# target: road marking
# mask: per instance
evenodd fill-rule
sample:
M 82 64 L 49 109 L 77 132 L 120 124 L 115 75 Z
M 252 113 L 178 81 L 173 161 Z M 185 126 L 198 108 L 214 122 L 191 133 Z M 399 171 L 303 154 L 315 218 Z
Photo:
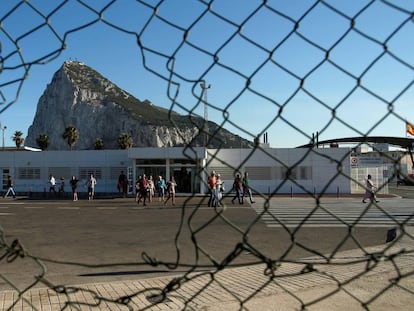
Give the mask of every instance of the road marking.
M 117 209 L 117 207 L 96 207 L 97 210 L 113 210 Z
M 9 201 L 11 202 L 0 202 L 1 205 L 7 205 L 5 204 L 10 205 L 22 205 L 26 203 L 20 202 L 15 202 Z
M 13 213 L 0 213 L 0 216 L 6 216 L 13 215 Z
M 40 206 L 25 206 L 22 208 L 27 209 L 43 209 L 46 207 Z
M 62 207 L 57 207 L 57 209 L 64 210 L 79 210 L 80 208 L 81 207 L 71 206 L 60 206 Z
M 312 207 L 299 207 L 283 208 L 271 206 L 265 210 L 259 206 L 253 209 L 260 215 L 262 220 L 267 226 L 272 228 L 285 226 L 294 228 L 299 227 L 351 227 L 383 227 L 398 226 L 401 224 L 410 225 L 414 225 L 413 208 L 394 208 L 390 209 L 384 208 L 384 212 L 374 208 L 367 210 L 362 210 L 358 207 L 350 207 L 346 209 L 326 206 L 324 210 L 320 209 L 316 210 Z

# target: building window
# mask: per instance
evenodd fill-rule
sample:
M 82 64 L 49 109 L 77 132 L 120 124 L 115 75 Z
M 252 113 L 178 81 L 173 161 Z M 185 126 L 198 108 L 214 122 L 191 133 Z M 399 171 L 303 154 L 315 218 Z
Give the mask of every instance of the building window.
M 40 179 L 40 168 L 19 168 L 18 171 L 18 178 L 21 179 Z
M 187 159 L 188 158 L 184 159 L 170 159 L 170 165 L 196 165 L 197 163 L 197 161 L 192 159 Z
M 206 174 L 209 175 L 210 175 L 212 171 L 214 171 L 218 174 L 220 174 L 222 179 L 225 180 L 233 180 L 235 177 L 236 173 L 240 174 L 241 176 L 241 172 L 236 172 L 234 168 L 225 166 L 220 167 L 218 166 L 214 167 L 210 167 L 206 168 Z
M 308 166 L 300 166 L 302 167 L 298 167 L 298 179 L 303 180 L 308 180 L 312 179 L 312 167 Z
M 136 165 L 166 165 L 166 160 L 164 159 L 136 159 Z
M 251 180 L 272 180 L 272 171 L 271 167 L 245 167 L 244 171 L 248 173 Z
M 90 174 L 94 174 L 94 177 L 97 179 L 102 179 L 102 168 L 80 168 L 79 171 L 79 178 L 81 179 L 85 179 L 89 178 Z
M 110 167 L 109 174 L 109 179 L 118 180 L 118 178 L 122 171 L 123 171 L 125 175 L 127 172 L 127 167 Z
M 157 181 L 158 176 L 162 176 L 165 180 L 166 176 L 166 170 L 165 165 L 163 166 L 140 166 L 142 167 L 137 166 L 136 169 L 136 175 L 135 177 L 137 181 L 140 175 L 141 176 L 145 174 L 148 179 L 151 175 L 155 181 L 156 179 Z
M 3 181 L 3 189 L 8 189 L 7 186 L 8 175 L 10 174 L 10 170 L 8 168 L 4 168 L 2 173 Z
M 71 168 L 69 167 L 49 167 L 48 170 L 48 176 L 51 175 L 55 176 L 56 179 L 58 179 L 62 177 L 70 178 L 71 176 Z
M 295 167 L 290 167 L 290 172 L 289 176 L 287 176 L 288 168 L 284 167 L 277 167 L 276 170 L 276 179 L 281 180 L 289 179 L 290 180 L 311 180 L 312 178 L 312 167 L 308 166 L 297 166 Z

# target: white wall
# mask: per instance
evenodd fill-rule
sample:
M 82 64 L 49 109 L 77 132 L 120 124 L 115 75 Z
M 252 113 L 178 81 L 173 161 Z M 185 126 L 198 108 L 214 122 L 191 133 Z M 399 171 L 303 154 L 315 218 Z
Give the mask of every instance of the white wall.
M 214 150 L 209 150 L 208 154 L 209 158 L 209 171 L 214 169 L 218 172 L 224 172 L 224 180 L 229 190 L 231 186 L 236 168 L 243 174 L 246 170 L 250 175 L 252 187 L 256 192 L 269 193 L 297 193 L 314 192 L 318 193 L 322 192 L 329 193 L 350 193 L 351 189 L 350 182 L 350 162 L 349 160 L 350 148 L 323 149 L 287 148 L 261 150 L 238 149 Z M 310 167 L 312 174 L 305 179 L 300 179 L 290 180 L 283 177 L 277 172 L 280 167 L 291 168 L 296 166 L 299 170 L 302 167 Z M 261 172 L 255 173 L 255 168 L 261 167 Z M 264 176 L 262 178 L 258 177 L 260 175 Z
M 249 171 L 252 186 L 256 191 L 266 193 L 270 192 L 285 193 L 321 192 L 322 190 L 327 193 L 351 193 L 350 178 L 349 148 L 325 149 L 286 148 L 276 149 L 225 149 L 221 150 L 198 148 L 194 152 L 185 149 L 195 157 L 203 158 L 206 154 L 207 173 L 211 167 L 223 171 L 227 190 L 230 190 L 235 172 L 238 168 L 240 172 Z M 118 171 L 134 166 L 135 158 L 183 158 L 182 148 L 133 148 L 128 150 L 47 151 L 38 152 L 24 151 L 6 151 L 0 152 L 0 169 L 8 168 L 15 181 L 15 189 L 19 192 L 42 192 L 47 185 L 50 170 L 64 170 L 68 172 L 64 177 L 68 181 L 71 175 L 78 176 L 80 169 L 91 168 L 102 168 L 102 178 L 98 180 L 96 192 L 117 192 L 116 186 Z M 295 166 L 300 167 L 311 167 L 311 175 L 304 179 L 288 180 L 280 176 L 280 168 L 284 166 L 289 168 Z M 40 180 L 18 178 L 18 168 L 40 168 L 41 172 Z M 338 174 L 338 162 L 344 176 Z M 61 175 L 54 173 L 57 181 Z M 66 192 L 70 189 L 67 181 Z
M 48 189 L 49 171 L 53 174 L 58 182 L 61 175 L 53 171 L 65 171 L 66 191 L 71 191 L 68 182 L 71 176 L 74 175 L 79 179 L 79 172 L 81 168 L 103 168 L 103 174 L 106 178 L 98 181 L 96 188 L 96 192 L 117 192 L 116 186 L 117 178 L 109 178 L 109 171 L 111 167 L 118 168 L 125 168 L 132 165 L 132 161 L 127 156 L 127 151 L 123 150 L 101 150 L 97 151 L 93 150 L 77 151 L 44 151 L 40 152 L 22 151 L 12 151 L 0 152 L 0 167 L 3 171 L 5 168 L 10 170 L 10 175 L 13 176 L 15 183 L 15 190 L 19 192 L 41 192 Z M 19 179 L 19 168 L 40 168 L 40 179 Z M 86 188 L 81 186 L 78 191 L 86 191 Z

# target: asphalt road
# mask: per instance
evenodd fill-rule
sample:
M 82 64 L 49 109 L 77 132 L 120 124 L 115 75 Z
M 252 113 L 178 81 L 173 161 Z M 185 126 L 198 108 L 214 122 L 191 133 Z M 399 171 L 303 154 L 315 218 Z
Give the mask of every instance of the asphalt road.
M 182 273 L 191 269 L 211 269 L 211 265 L 222 266 L 259 262 L 270 259 L 289 260 L 353 248 L 384 243 L 387 228 L 363 227 L 353 228 L 351 237 L 347 228 L 330 227 L 312 228 L 268 228 L 249 205 L 241 206 L 229 204 L 226 209 L 215 210 L 207 207 L 204 198 L 196 198 L 188 202 L 183 198 L 179 198 L 175 206 L 164 207 L 157 201 L 144 209 L 130 198 L 72 202 L 68 200 L 43 201 L 2 199 L 0 206 L 0 241 L 9 246 L 18 238 L 25 252 L 25 256 L 14 258 L 6 255 L 6 248 L 0 249 L 0 290 L 10 289 L 11 283 L 21 289 L 30 286 L 39 275 L 56 285 L 61 284 L 66 285 L 151 277 L 168 273 Z M 255 204 L 264 204 L 259 198 Z M 149 260 L 158 264 L 148 265 Z
M 397 186 L 396 184 L 388 184 L 389 192 L 390 193 L 403 197 L 402 198 L 414 199 L 414 186 L 409 186 L 401 185 Z

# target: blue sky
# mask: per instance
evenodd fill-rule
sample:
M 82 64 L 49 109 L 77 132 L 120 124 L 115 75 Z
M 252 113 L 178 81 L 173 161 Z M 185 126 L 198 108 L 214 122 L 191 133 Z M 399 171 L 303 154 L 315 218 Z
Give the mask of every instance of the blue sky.
M 404 119 L 414 124 L 414 24 L 410 17 L 414 9 L 414 0 L 387 1 L 297 0 L 269 0 L 265 6 L 260 0 L 181 0 L 147 1 L 123 0 L 57 1 L 47 0 L 17 1 L 12 0 L 1 3 L 0 11 L 1 24 L 0 36 L 3 71 L 0 75 L 2 105 L 0 119 L 2 126 L 7 126 L 5 133 L 5 146 L 13 145 L 11 137 L 17 129 L 26 135 L 35 115 L 37 102 L 54 74 L 66 60 L 78 60 L 95 69 L 119 86 L 141 100 L 149 99 L 155 104 L 184 114 L 190 112 L 204 115 L 200 83 L 204 79 L 212 87 L 207 91 L 209 119 L 250 140 L 266 131 L 271 147 L 294 147 L 308 143 L 313 133 L 319 132 L 319 140 L 361 135 L 406 136 Z M 25 74 L 23 63 L 31 64 L 25 83 L 18 83 Z M 67 48 L 60 52 L 63 40 Z

